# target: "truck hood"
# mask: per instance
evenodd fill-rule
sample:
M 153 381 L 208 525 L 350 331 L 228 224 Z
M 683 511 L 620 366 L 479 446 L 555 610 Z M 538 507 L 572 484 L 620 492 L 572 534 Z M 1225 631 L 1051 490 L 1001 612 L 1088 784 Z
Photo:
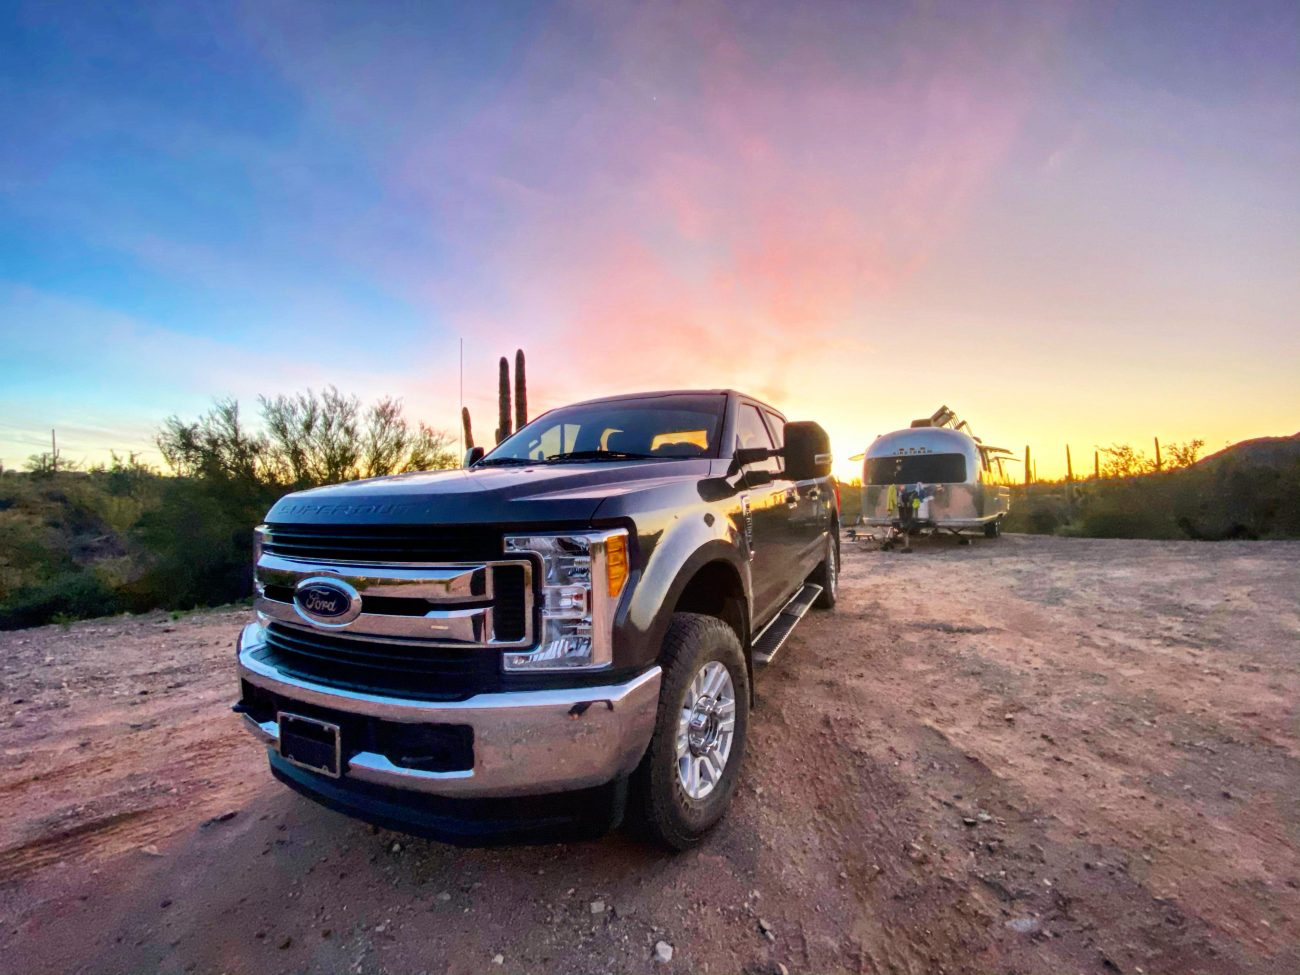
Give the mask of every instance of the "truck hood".
M 711 460 L 694 458 L 679 460 L 577 463 L 523 467 L 486 467 L 414 473 L 343 483 L 290 494 L 276 502 L 265 518 L 271 524 L 531 524 L 540 522 L 589 523 L 600 503 L 610 495 L 628 493 L 677 480 L 696 480 L 709 476 Z

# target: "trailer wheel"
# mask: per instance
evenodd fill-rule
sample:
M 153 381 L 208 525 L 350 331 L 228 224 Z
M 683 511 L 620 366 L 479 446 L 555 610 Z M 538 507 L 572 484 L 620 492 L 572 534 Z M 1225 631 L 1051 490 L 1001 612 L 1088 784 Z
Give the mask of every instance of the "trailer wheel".
M 984 535 L 988 538 L 996 538 L 1000 536 L 1001 532 L 1001 519 L 998 518 L 984 526 Z
M 718 618 L 696 613 L 674 613 L 671 619 L 660 660 L 664 670 L 655 729 L 645 756 L 632 778 L 635 809 L 653 838 L 678 852 L 697 844 L 722 817 L 735 790 L 746 749 L 750 693 L 748 670 L 735 630 Z

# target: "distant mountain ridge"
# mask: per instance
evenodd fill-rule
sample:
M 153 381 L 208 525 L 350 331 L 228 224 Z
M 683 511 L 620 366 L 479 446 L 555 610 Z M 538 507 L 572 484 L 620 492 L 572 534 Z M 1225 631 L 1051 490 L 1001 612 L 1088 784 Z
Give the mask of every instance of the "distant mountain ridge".
M 1290 436 L 1264 437 L 1243 441 L 1229 446 L 1198 461 L 1197 466 L 1211 466 L 1229 460 L 1248 465 L 1273 467 L 1288 466 L 1300 459 L 1300 432 Z

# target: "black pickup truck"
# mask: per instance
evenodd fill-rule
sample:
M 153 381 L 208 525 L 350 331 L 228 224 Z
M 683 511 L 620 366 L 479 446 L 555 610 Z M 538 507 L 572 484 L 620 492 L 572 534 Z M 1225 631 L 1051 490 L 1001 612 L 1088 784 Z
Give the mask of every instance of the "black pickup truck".
M 341 484 L 286 496 L 271 509 L 255 538 L 255 615 L 238 640 L 239 714 L 267 747 L 274 776 L 324 805 L 385 826 L 462 844 L 603 832 L 618 824 L 627 808 L 656 839 L 681 850 L 699 840 L 726 810 L 744 758 L 755 672 L 768 664 L 809 606 L 833 607 L 837 589 L 839 508 L 827 436 L 818 424 L 789 422 L 771 406 L 732 390 L 658 392 L 600 399 L 547 412 L 490 451 L 471 450 L 464 468 Z

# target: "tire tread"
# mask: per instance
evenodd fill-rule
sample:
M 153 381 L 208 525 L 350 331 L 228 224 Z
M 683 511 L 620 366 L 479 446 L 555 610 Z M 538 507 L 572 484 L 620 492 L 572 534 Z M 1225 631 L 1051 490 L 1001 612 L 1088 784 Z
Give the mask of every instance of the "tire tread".
M 664 675 L 654 732 L 644 758 L 633 777 L 633 793 L 645 826 L 657 841 L 674 850 L 681 851 L 695 845 L 716 822 L 720 815 L 696 831 L 684 825 L 675 800 L 675 766 L 665 769 L 654 762 L 665 735 L 676 736 L 677 682 L 692 679 L 699 664 L 700 649 L 716 640 L 730 644 L 742 667 L 743 679 L 735 683 L 739 729 L 741 722 L 740 710 L 745 709 L 745 728 L 737 735 L 729 765 L 732 777 L 725 787 L 729 793 L 721 805 L 725 809 L 745 752 L 744 734 L 747 729 L 749 682 L 740 645 L 734 630 L 721 619 L 703 614 L 681 612 L 673 614 L 662 648 L 660 662 Z

